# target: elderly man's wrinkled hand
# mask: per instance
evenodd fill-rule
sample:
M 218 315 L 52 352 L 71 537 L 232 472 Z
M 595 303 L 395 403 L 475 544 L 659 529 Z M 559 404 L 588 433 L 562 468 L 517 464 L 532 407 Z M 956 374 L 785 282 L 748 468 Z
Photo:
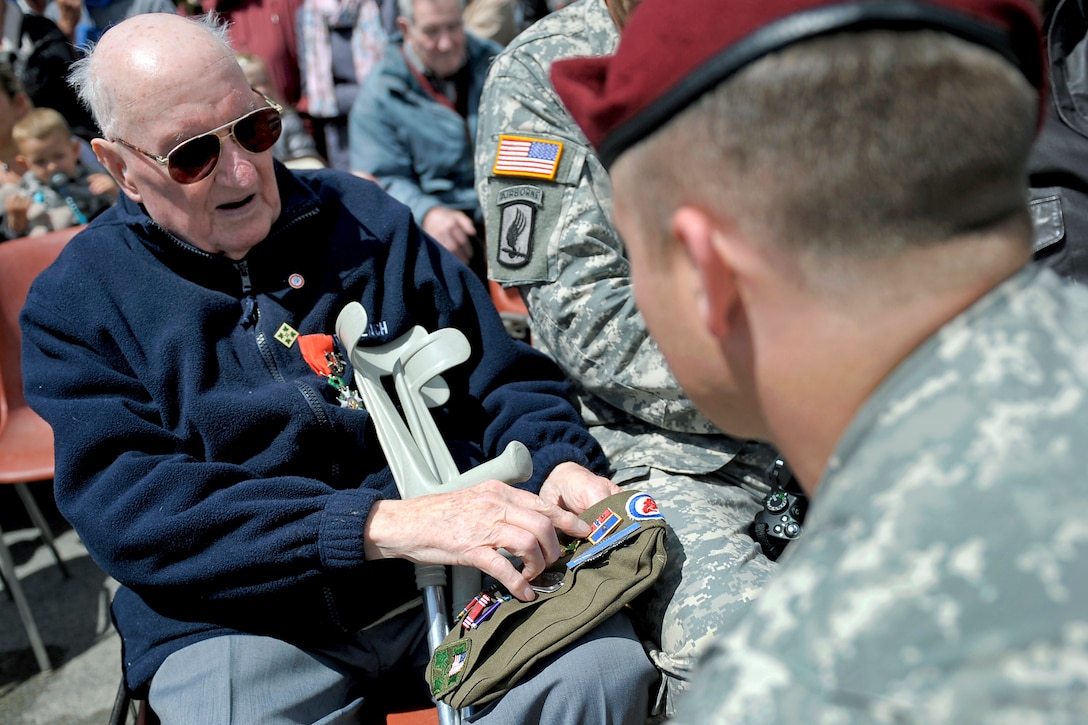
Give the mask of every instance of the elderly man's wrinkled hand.
M 412 499 L 380 501 L 373 506 L 366 530 L 366 558 L 404 558 L 416 563 L 462 565 L 474 567 L 498 580 L 517 598 L 527 602 L 536 596 L 528 582 L 559 558 L 561 551 L 556 528 L 574 537 L 588 536 L 589 526 L 574 514 L 541 497 L 498 481 L 489 481 L 463 491 L 429 495 Z M 523 567 L 520 571 L 499 551 L 504 550 L 521 559 Z

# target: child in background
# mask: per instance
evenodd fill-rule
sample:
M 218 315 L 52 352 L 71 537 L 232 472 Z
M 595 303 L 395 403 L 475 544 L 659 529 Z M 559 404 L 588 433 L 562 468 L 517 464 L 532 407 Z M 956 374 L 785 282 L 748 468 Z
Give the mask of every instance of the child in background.
M 322 168 L 327 165 L 317 150 L 315 140 L 306 130 L 303 120 L 296 110 L 290 107 L 277 95 L 266 64 L 261 58 L 251 53 L 237 51 L 235 55 L 251 87 L 255 90 L 283 106 L 281 114 L 282 120 L 282 131 L 279 139 L 273 147 L 273 156 L 292 169 Z
M 79 161 L 80 146 L 64 117 L 55 109 L 37 108 L 31 110 L 12 127 L 12 137 L 19 151 L 17 160 L 29 169 L 17 184 L 5 184 L 0 190 L 4 213 L 2 232 L 7 238 L 31 236 L 88 222 L 116 202 L 119 190 L 115 182 L 106 174 L 90 174 Z

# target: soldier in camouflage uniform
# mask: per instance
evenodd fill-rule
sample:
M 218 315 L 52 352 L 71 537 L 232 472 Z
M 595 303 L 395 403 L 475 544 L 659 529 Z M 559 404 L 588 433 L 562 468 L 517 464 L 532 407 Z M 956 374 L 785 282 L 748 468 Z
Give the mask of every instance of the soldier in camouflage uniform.
M 778 443 L 813 499 L 803 537 L 787 549 L 779 569 L 735 628 L 711 647 L 675 717 L 676 723 L 1082 723 L 1088 721 L 1088 505 L 1088 294 L 1029 262 L 1032 247 L 1025 170 L 1037 123 L 1043 79 L 1036 10 L 1028 0 L 908 0 L 897 2 L 774 0 L 723 5 L 715 0 L 643 0 L 613 57 L 555 63 L 552 83 L 612 173 L 615 221 L 629 247 L 638 304 L 680 383 L 716 424 Z M 695 360 L 684 353 L 711 340 L 719 346 L 715 360 Z
M 505 286 L 518 286 L 531 314 L 533 344 L 556 360 L 572 382 L 582 414 L 607 454 L 617 484 L 635 486 L 654 495 L 671 529 L 667 542 L 671 564 L 645 606 L 650 657 L 664 674 L 658 702 L 670 712 L 702 647 L 755 597 L 773 566 L 747 532 L 767 490 L 762 474 L 776 455 L 770 447 L 725 436 L 684 397 L 633 303 L 626 250 L 611 222 L 611 189 L 606 171 L 549 84 L 548 69 L 558 59 L 613 53 L 630 4 L 613 0 L 582 0 L 539 21 L 516 38 L 493 62 L 482 95 L 476 157 L 477 189 L 486 218 L 489 276 Z

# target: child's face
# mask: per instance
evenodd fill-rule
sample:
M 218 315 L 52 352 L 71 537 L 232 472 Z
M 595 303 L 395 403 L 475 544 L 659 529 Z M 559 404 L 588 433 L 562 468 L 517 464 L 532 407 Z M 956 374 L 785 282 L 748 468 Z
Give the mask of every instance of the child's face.
M 27 139 L 19 144 L 19 159 L 42 183 L 49 183 L 51 176 L 59 172 L 65 173 L 70 180 L 75 176 L 79 147 L 79 141 L 59 131 L 41 139 Z
M 275 97 L 271 80 L 267 70 L 263 65 L 255 62 L 249 62 L 243 65 L 243 71 L 250 86 L 261 94 L 271 97 Z

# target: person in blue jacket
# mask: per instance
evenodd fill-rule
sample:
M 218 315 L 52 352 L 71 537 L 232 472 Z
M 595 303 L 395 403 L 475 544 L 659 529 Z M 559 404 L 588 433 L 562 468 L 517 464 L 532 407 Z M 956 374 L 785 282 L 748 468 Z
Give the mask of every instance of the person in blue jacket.
M 73 72 L 73 81 L 103 129 L 93 148 L 124 193 L 118 203 L 76 236 L 31 287 L 22 320 L 26 397 L 56 432 L 56 500 L 95 560 L 121 584 L 113 604 L 128 688 L 148 701 L 164 723 L 356 722 L 365 708 L 424 681 L 413 674 L 428 658 L 412 563 L 476 566 L 525 601 L 535 596 L 528 581 L 561 555 L 555 529 L 580 537 L 590 530 L 575 514 L 617 490 L 603 476 L 604 458 L 568 401 L 562 376 L 547 358 L 509 337 L 484 288 L 466 267 L 421 232 L 407 209 L 369 182 L 335 170 L 289 171 L 271 156 L 280 125 L 277 108 L 250 88 L 216 20 L 147 13 L 115 25 Z M 490 480 L 461 492 L 401 499 L 367 411 L 347 405 L 300 351 L 300 336 L 332 336 L 338 314 L 350 302 L 360 302 L 370 319 L 366 343 L 392 341 L 413 327 L 461 329 L 471 345 L 471 359 L 443 374 L 451 395 L 434 417 L 461 469 L 492 458 L 514 439 L 530 448 L 534 475 L 518 488 Z M 548 660 L 494 704 L 473 716 L 473 722 L 641 723 L 654 673 L 628 620 L 616 616 Z M 525 568 L 517 570 L 498 550 L 520 556 Z
M 379 67 L 368 76 L 355 99 L 349 115 L 350 169 L 372 174 L 393 197 L 408 205 L 422 229 L 484 278 L 486 263 L 482 248 L 482 217 L 474 183 L 474 149 L 481 92 L 491 60 L 502 50 L 499 45 L 464 32 L 461 0 L 398 0 L 400 34 L 391 39 Z

